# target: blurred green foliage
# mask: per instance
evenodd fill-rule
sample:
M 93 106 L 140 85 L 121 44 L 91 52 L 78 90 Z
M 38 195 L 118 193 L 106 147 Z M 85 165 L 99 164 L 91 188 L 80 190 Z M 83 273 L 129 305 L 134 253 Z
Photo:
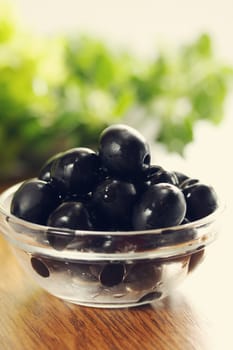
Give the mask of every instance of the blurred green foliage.
M 106 126 L 115 122 L 123 122 L 129 113 L 136 109 L 143 110 L 143 118 L 150 117 L 156 140 L 162 143 L 171 151 L 182 153 L 186 144 L 192 141 L 194 125 L 198 120 L 205 119 L 213 123 L 219 123 L 224 116 L 224 101 L 228 93 L 232 75 L 232 68 L 218 62 L 212 48 L 211 38 L 206 34 L 201 35 L 196 41 L 169 51 L 163 50 L 157 51 L 155 57 L 147 60 L 140 60 L 131 53 L 112 49 L 105 43 L 94 38 L 76 35 L 50 38 L 42 38 L 24 30 L 8 8 L 3 9 L 0 3 L 0 165 L 0 178 L 19 177 L 38 169 L 49 156 L 61 150 L 81 145 L 95 147 L 99 132 Z

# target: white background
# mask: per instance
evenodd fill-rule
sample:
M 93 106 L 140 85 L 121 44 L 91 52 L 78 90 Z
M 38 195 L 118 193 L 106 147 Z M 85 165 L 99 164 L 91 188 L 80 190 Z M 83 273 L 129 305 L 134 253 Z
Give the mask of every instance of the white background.
M 123 43 L 139 52 L 148 53 L 155 47 L 155 42 L 163 38 L 176 44 L 185 40 L 196 38 L 199 32 L 207 31 L 213 35 L 220 55 L 233 59 L 232 35 L 233 23 L 232 25 L 233 5 L 232 0 L 223 0 L 219 1 L 205 0 L 198 0 L 194 1 L 186 0 L 165 0 L 161 1 L 151 0 L 87 0 L 83 1 L 73 0 L 36 0 L 32 1 L 28 0 L 15 0 L 14 2 L 18 4 L 18 8 L 21 14 L 29 25 L 40 32 L 48 33 L 60 31 L 77 29 L 81 31 L 86 31 L 97 34 L 112 41 Z

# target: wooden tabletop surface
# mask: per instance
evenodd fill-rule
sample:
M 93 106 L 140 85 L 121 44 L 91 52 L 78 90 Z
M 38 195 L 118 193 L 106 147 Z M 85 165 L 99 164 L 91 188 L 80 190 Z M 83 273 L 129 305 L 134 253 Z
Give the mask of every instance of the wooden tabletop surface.
M 26 275 L 18 264 L 8 244 L 1 235 L 0 238 L 0 350 L 68 350 L 72 349 L 85 350 L 153 350 L 233 350 L 233 297 L 232 278 L 233 256 L 231 252 L 233 245 L 233 240 L 225 222 L 224 229 L 216 243 L 209 247 L 206 260 L 174 294 L 164 300 L 158 305 L 153 304 L 137 308 L 123 309 L 101 309 L 79 306 L 67 303 L 52 296 L 38 287 L 30 277 Z

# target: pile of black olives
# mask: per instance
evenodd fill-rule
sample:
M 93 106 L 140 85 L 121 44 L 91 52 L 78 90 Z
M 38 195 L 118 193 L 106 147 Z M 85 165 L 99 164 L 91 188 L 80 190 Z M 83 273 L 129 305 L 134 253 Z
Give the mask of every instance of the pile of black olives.
M 217 207 L 217 197 L 213 188 L 178 171 L 168 171 L 160 166 L 151 164 L 151 157 L 148 143 L 138 131 L 126 125 L 118 124 L 106 128 L 100 135 L 98 151 L 96 152 L 88 148 L 74 148 L 56 155 L 47 161 L 36 178 L 25 181 L 14 194 L 11 205 L 11 213 L 17 217 L 36 224 L 75 230 L 116 231 L 147 230 L 175 226 L 202 218 L 215 211 Z

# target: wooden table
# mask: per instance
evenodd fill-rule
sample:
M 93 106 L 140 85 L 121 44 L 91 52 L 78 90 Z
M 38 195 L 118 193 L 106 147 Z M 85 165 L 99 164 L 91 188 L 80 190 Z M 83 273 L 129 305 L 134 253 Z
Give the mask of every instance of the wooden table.
M 233 299 L 232 278 L 233 256 L 231 252 L 233 245 L 233 240 L 230 236 L 231 232 L 226 230 L 227 216 L 226 218 L 223 232 L 218 241 L 209 248 L 209 255 L 201 267 L 195 271 L 179 290 L 156 306 L 152 304 L 142 307 L 127 309 L 102 309 L 83 307 L 66 303 L 50 295 L 42 290 L 22 271 L 4 238 L 0 236 L 0 350 L 48 350 L 52 349 L 61 350 L 75 349 L 82 350 L 131 350 L 208 350 L 233 350 Z M 229 243 L 224 244 L 227 238 Z

